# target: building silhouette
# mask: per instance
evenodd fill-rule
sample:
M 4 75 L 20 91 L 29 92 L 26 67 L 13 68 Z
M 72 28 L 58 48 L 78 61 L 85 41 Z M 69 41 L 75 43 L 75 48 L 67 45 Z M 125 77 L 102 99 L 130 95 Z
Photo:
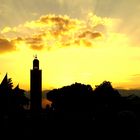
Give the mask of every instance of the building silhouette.
M 40 112 L 42 107 L 41 105 L 42 103 L 42 70 L 39 69 L 39 59 L 38 61 L 37 57 L 36 55 L 33 61 L 33 69 L 30 70 L 30 92 L 31 106 L 31 110 L 34 112 Z

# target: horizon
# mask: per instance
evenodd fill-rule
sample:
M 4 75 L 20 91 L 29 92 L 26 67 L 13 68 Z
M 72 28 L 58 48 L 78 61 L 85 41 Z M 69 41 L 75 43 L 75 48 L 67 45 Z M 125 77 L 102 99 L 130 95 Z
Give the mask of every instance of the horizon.
M 42 83 L 43 90 L 50 90 L 56 88 L 60 88 L 75 83 L 90 84 L 94 89 L 95 85 L 100 85 L 103 81 L 111 81 L 113 88 L 130 89 L 140 89 L 140 64 L 139 66 L 140 58 L 140 43 L 139 39 L 140 33 L 140 21 L 138 17 L 140 16 L 140 1 L 138 0 L 129 1 L 125 0 L 118 0 L 118 2 L 114 4 L 114 0 L 102 1 L 94 0 L 78 0 L 72 3 L 65 0 L 58 0 L 54 1 L 46 0 L 32 0 L 28 1 L 24 0 L 19 1 L 17 0 L 0 0 L 1 4 L 0 17 L 1 22 L 0 25 L 0 61 L 1 65 L 0 74 L 0 82 L 7 72 L 9 77 L 11 78 L 15 87 L 18 83 L 24 90 L 30 90 L 30 70 L 32 67 L 33 55 L 37 54 L 40 64 L 40 69 L 42 69 Z

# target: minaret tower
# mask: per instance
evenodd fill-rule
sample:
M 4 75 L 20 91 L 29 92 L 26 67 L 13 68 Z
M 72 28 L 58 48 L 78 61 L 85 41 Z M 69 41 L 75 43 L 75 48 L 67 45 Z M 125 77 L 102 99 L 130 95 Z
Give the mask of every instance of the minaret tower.
M 38 61 L 37 57 L 36 55 L 33 61 L 33 68 L 34 69 L 30 70 L 30 89 L 31 109 L 33 112 L 40 112 L 42 107 L 41 105 L 42 103 L 42 70 L 39 69 L 39 59 Z

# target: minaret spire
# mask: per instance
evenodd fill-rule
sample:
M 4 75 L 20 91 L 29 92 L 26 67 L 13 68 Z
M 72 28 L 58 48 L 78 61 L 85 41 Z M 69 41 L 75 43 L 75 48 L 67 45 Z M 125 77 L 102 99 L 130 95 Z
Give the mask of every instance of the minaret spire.
M 42 107 L 41 108 L 42 100 L 42 70 L 39 69 L 39 60 L 37 59 L 37 55 L 34 56 L 33 64 L 33 68 L 30 72 L 30 87 L 31 103 L 31 110 L 36 113 L 40 112 Z

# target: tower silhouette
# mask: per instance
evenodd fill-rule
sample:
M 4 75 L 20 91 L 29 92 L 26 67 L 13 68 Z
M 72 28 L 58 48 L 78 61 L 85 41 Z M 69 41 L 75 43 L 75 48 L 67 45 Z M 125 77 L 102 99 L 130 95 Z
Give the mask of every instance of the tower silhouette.
M 33 69 L 31 69 L 30 74 L 30 89 L 31 105 L 31 110 L 34 112 L 40 112 L 42 107 L 41 105 L 42 103 L 42 70 L 39 69 L 39 59 L 38 61 L 37 57 L 36 55 L 33 61 Z

